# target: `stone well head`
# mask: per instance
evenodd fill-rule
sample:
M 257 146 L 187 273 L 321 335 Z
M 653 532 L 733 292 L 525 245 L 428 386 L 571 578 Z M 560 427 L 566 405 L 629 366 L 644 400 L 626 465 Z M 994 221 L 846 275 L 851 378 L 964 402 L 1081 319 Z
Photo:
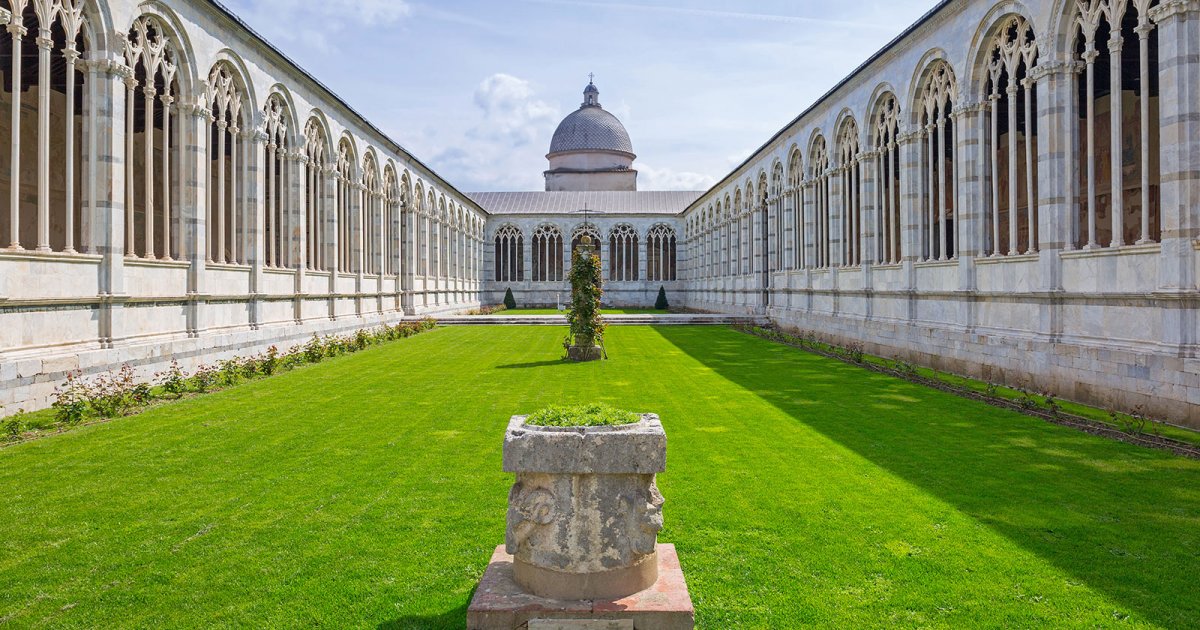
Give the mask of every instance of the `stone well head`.
M 503 470 L 517 475 L 510 493 L 507 518 L 506 551 L 514 556 L 514 576 L 521 587 L 538 596 L 559 599 L 620 598 L 648 588 L 657 580 L 656 536 L 661 529 L 663 498 L 656 487 L 655 474 L 666 469 L 666 435 L 656 414 L 643 414 L 638 422 L 626 425 L 587 427 L 546 427 L 525 425 L 525 416 L 513 416 L 507 429 L 503 451 Z

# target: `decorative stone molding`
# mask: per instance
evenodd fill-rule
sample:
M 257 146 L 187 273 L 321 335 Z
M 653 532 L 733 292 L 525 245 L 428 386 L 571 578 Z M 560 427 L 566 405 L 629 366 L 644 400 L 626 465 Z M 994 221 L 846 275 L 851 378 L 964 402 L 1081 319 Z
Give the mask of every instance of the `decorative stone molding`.
M 516 480 L 510 492 L 505 543 L 506 551 L 514 556 L 515 580 L 530 593 L 554 599 L 619 598 L 645 589 L 657 581 L 656 542 L 662 523 L 663 498 L 656 486 L 655 475 L 666 468 L 666 435 L 656 414 L 644 414 L 639 422 L 629 425 L 594 427 L 544 427 L 525 425 L 525 416 L 513 416 L 507 429 L 503 451 L 503 471 L 516 473 Z
M 1177 15 L 1188 13 L 1193 13 L 1200 12 L 1200 0 L 1169 0 L 1155 7 L 1151 8 L 1148 12 L 1149 18 L 1156 23 L 1161 23 Z

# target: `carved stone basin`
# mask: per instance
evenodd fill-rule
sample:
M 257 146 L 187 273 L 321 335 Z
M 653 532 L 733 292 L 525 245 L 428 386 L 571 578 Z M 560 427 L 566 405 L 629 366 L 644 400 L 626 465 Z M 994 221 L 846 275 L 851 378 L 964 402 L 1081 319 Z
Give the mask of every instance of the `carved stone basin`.
M 538 596 L 556 599 L 620 598 L 651 587 L 659 576 L 656 551 L 657 533 L 662 529 L 662 497 L 655 484 L 655 474 L 666 469 L 666 435 L 656 414 L 643 414 L 638 422 L 626 425 L 589 427 L 546 427 L 525 425 L 525 416 L 513 416 L 507 429 L 503 451 L 503 470 L 517 475 L 509 495 L 505 547 L 513 557 L 513 574 L 519 586 Z

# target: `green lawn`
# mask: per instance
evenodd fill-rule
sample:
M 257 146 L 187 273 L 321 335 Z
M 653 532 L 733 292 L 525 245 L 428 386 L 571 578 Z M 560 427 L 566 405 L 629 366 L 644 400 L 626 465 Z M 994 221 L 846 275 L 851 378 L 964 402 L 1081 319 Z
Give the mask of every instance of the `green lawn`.
M 702 628 L 875 627 L 1188 627 L 1200 619 L 1200 463 L 1070 430 L 724 329 L 697 327 L 615 327 L 605 336 L 611 361 L 572 365 L 560 362 L 562 330 L 554 327 L 451 327 L 113 422 L 0 450 L 0 624 L 15 627 L 462 627 L 470 594 L 502 532 L 509 477 L 500 471 L 500 448 L 508 416 L 554 402 L 605 401 L 628 410 L 660 412 L 669 440 L 668 470 L 658 480 L 666 499 L 663 541 L 677 544 Z
M 492 313 L 491 315 L 565 315 L 567 311 L 562 311 L 552 308 L 541 309 L 535 308 L 516 308 Z M 668 314 L 667 310 L 628 308 L 605 308 L 600 312 L 604 315 L 631 314 Z

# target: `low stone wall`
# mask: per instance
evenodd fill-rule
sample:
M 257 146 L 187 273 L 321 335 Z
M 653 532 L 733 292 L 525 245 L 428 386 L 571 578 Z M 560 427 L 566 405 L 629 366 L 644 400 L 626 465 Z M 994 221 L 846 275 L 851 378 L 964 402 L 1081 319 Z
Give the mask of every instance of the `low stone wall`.
M 812 332 L 822 341 L 843 346 L 853 342 L 861 343 L 866 353 L 884 357 L 897 357 L 914 364 L 1010 386 L 1024 386 L 1033 391 L 1052 393 L 1060 398 L 1108 409 L 1131 411 L 1140 406 L 1143 412 L 1179 425 L 1200 429 L 1200 359 L 1111 347 L 1097 347 L 1068 342 L 1054 342 L 1014 333 L 992 334 L 925 325 L 918 322 L 893 321 L 774 308 L 770 310 L 770 319 L 788 332 Z M 720 304 L 707 304 L 710 309 L 719 310 Z
M 112 348 L 102 348 L 95 344 L 58 350 L 45 349 L 15 354 L 0 361 L 0 416 L 9 415 L 20 409 L 32 411 L 49 407 L 56 387 L 64 382 L 69 372 L 80 370 L 85 378 L 127 365 L 134 367 L 138 380 L 151 380 L 156 373 L 166 370 L 175 359 L 184 371 L 194 371 L 198 366 L 234 357 L 257 354 L 274 345 L 282 350 L 304 343 L 314 335 L 345 334 L 361 329 L 446 313 L 457 313 L 479 304 L 466 303 L 426 309 L 419 315 L 406 315 L 399 311 L 343 316 L 335 320 L 315 319 L 297 324 L 293 322 L 265 325 L 253 330 L 244 326 L 223 330 L 209 330 L 194 338 L 176 334 L 137 340 L 127 340 Z

